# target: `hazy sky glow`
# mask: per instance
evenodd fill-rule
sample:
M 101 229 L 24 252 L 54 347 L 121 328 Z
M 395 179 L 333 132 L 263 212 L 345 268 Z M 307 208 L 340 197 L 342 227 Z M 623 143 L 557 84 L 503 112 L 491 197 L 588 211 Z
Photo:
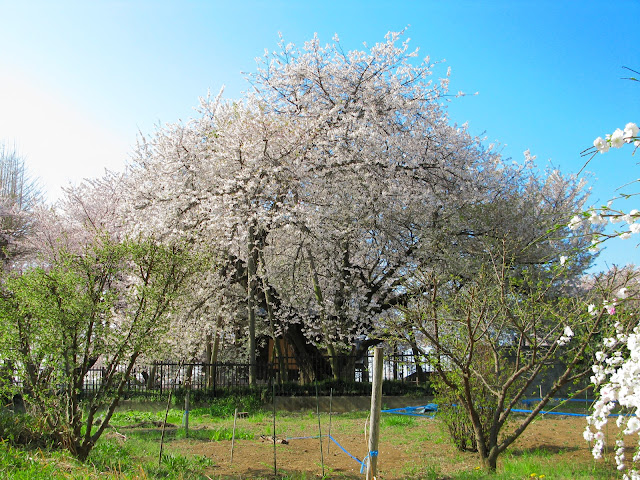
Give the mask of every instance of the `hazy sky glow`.
M 565 173 L 578 173 L 585 162 L 578 152 L 592 144 L 592 140 L 632 121 L 640 124 L 640 83 L 620 79 L 628 75 L 623 66 L 640 70 L 639 38 L 640 0 L 610 2 L 526 0 L 478 1 L 276 1 L 115 1 L 49 2 L 0 0 L 0 141 L 17 145 L 33 174 L 41 179 L 51 201 L 59 197 L 62 185 L 101 175 L 105 168 L 122 169 L 135 144 L 137 132 L 151 133 L 157 124 L 185 121 L 196 114 L 193 109 L 210 88 L 215 95 L 224 84 L 226 98 L 238 98 L 248 86 L 242 73 L 255 70 L 255 57 L 276 48 L 280 31 L 287 42 L 301 44 L 317 32 L 322 42 L 329 42 L 336 32 L 346 50 L 381 41 L 386 31 L 406 28 L 412 46 L 435 61 L 447 59 L 435 75 L 444 76 L 448 66 L 452 69 L 451 90 L 480 94 L 452 100 L 448 108 L 453 122 L 469 122 L 471 133 L 487 135 L 487 142 L 500 142 L 504 155 L 520 162 L 526 149 L 537 155 L 540 168 L 556 167 Z M 630 147 L 595 157 L 588 167 L 595 205 L 607 202 L 617 187 L 640 176 L 640 169 Z M 640 261 L 636 235 L 633 240 L 609 242 L 598 265 Z M 637 197 L 620 206 L 640 209 Z

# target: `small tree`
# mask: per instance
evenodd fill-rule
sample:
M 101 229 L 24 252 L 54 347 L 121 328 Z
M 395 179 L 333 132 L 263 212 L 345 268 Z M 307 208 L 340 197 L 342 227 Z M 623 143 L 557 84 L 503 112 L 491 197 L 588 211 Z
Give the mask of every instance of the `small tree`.
M 62 446 L 84 461 L 108 424 L 137 359 L 154 348 L 168 328 L 174 303 L 199 265 L 180 245 L 164 246 L 150 239 L 115 242 L 107 236 L 100 236 L 80 254 L 61 253 L 53 264 L 10 276 L 6 279 L 0 300 L 0 350 L 2 357 L 16 368 L 15 374 L 21 382 L 30 411 L 45 422 L 45 427 Z M 88 371 L 96 364 L 100 366 L 102 374 L 101 384 L 96 392 L 84 393 L 84 381 Z M 96 421 L 100 411 L 103 415 L 102 423 Z
M 421 278 L 422 293 L 404 310 L 403 320 L 392 327 L 393 332 L 431 360 L 441 401 L 459 406 L 469 420 L 465 425 L 458 413 L 449 412 L 451 432 L 459 436 L 455 441 L 461 449 L 478 450 L 486 469 L 495 471 L 498 458 L 519 436 L 560 389 L 585 377 L 591 370 L 588 362 L 584 361 L 590 342 L 598 333 L 604 320 L 604 311 L 595 316 L 588 314 L 581 300 L 562 294 L 557 289 L 558 280 L 567 266 L 549 262 L 544 272 L 512 265 L 510 254 L 484 243 L 492 259 L 481 267 L 473 279 L 462 282 L 460 277 L 440 275 L 431 272 Z M 507 432 L 507 422 L 517 404 L 540 380 L 547 369 L 554 366 L 561 369 L 553 377 L 553 382 L 532 412 L 515 420 Z M 471 433 L 471 439 L 459 437 Z

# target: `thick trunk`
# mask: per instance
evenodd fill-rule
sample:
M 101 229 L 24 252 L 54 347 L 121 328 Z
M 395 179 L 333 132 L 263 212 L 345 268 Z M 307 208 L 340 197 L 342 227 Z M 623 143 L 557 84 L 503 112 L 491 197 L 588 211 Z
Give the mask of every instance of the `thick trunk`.
M 332 372 L 333 379 L 337 380 L 339 378 L 338 373 L 339 370 L 338 361 L 334 345 L 326 328 L 326 314 L 324 300 L 315 264 L 314 258 L 309 248 L 307 248 L 307 254 L 313 286 L 314 293 L 320 310 L 320 323 L 326 345 Z
M 299 380 L 301 384 L 309 383 L 322 376 L 323 366 L 328 366 L 320 351 L 313 345 L 308 342 L 300 324 L 292 324 L 286 329 L 285 338 L 294 350 L 294 354 L 299 371 L 300 376 Z
M 147 380 L 147 389 L 153 389 L 155 385 L 156 381 L 157 371 L 157 365 L 154 363 L 151 367 Z
M 210 334 L 206 338 L 205 363 L 206 367 L 205 368 L 205 384 L 208 389 L 213 385 L 213 369 L 211 364 L 212 350 L 212 338 Z
M 270 288 L 266 272 L 266 267 L 264 257 L 260 251 L 259 256 L 261 267 L 261 275 L 263 286 L 263 291 L 269 324 L 273 345 L 273 354 L 275 358 L 270 359 L 271 363 L 275 363 L 276 358 L 278 362 L 278 383 L 281 383 L 287 380 L 287 372 L 279 340 L 276 335 L 275 330 L 275 320 L 273 306 L 270 292 Z
M 256 385 L 257 368 L 256 363 L 256 342 L 255 319 L 256 287 L 256 257 L 255 232 L 255 225 L 251 224 L 249 228 L 248 237 L 247 285 L 247 303 L 249 330 L 249 385 Z
M 497 468 L 497 464 L 498 454 L 497 448 L 493 447 L 489 451 L 487 455 L 483 456 L 481 454 L 483 465 L 486 470 L 491 473 L 495 473 Z

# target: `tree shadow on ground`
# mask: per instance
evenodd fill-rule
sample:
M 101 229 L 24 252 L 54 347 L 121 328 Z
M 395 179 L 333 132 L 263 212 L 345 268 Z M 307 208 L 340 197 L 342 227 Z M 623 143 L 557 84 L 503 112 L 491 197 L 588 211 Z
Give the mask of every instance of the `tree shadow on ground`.
M 519 448 L 508 450 L 508 454 L 515 457 L 535 455 L 539 456 L 543 456 L 556 455 L 562 453 L 574 452 L 575 451 L 580 450 L 580 448 L 576 446 L 545 445 L 543 446 L 538 446 L 527 448 Z

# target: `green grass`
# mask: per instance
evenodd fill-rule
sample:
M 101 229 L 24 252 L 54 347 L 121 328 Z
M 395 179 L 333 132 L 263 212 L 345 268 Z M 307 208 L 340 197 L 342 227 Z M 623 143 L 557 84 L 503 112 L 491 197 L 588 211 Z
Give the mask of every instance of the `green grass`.
M 507 452 L 502 459 L 502 466 L 494 478 L 498 479 L 529 478 L 534 480 L 538 478 L 550 479 L 604 479 L 621 478 L 623 475 L 616 476 L 614 467 L 594 461 L 588 466 L 569 461 L 558 461 L 554 454 L 544 449 L 540 449 L 516 455 Z
M 91 452 L 89 457 L 87 463 L 93 466 L 98 472 L 113 472 L 130 471 L 134 466 L 131 449 L 127 443 L 119 444 L 116 440 L 110 439 L 104 439 L 95 446 Z
M 381 424 L 382 428 L 388 427 L 392 427 L 411 428 L 416 426 L 417 424 L 416 418 L 411 416 L 390 414 L 392 415 L 386 415 L 382 417 Z
M 150 411 L 124 410 L 122 411 L 116 411 L 113 415 L 110 421 L 110 424 L 118 426 L 122 426 L 131 425 L 143 422 L 160 421 L 164 421 L 165 415 L 165 410 Z M 178 424 L 182 424 L 183 412 L 184 411 L 176 409 L 170 409 L 167 418 L 167 423 Z
M 127 410 L 116 413 L 113 423 L 119 433 L 126 435 L 126 442 L 112 433 L 106 435 L 99 441 L 85 464 L 81 464 L 65 452 L 12 447 L 8 442 L 0 442 L 0 478 L 9 480 L 84 479 L 131 480 L 135 479 L 202 480 L 208 478 L 223 480 L 213 473 L 211 459 L 191 454 L 182 441 L 179 451 L 171 445 L 185 437 L 184 428 L 170 428 L 165 431 L 165 446 L 162 461 L 158 466 L 158 452 L 161 430 L 156 428 L 143 428 L 125 429 L 120 426 L 164 419 L 164 411 L 157 410 L 135 411 Z M 491 475 L 481 469 L 470 469 L 457 473 L 446 472 L 447 465 L 437 458 L 417 458 L 396 474 L 408 479 L 443 480 L 487 479 L 495 480 L 528 479 L 532 480 L 573 479 L 590 479 L 599 480 L 621 478 L 610 463 L 560 461 L 555 452 L 541 449 L 532 451 L 507 453 L 500 457 L 498 473 Z M 382 432 L 389 432 L 396 443 L 412 452 L 420 442 L 438 443 L 444 449 L 452 448 L 448 438 L 433 420 L 399 415 L 382 415 Z M 232 417 L 221 419 L 201 410 L 192 415 L 194 428 L 189 430 L 189 440 L 195 442 L 226 441 L 231 439 L 233 421 Z M 278 436 L 302 436 L 317 434 L 317 417 L 315 412 L 294 413 L 278 412 L 276 426 Z M 251 439 L 260 434 L 271 435 L 273 426 L 271 412 L 258 411 L 247 418 L 238 419 L 235 439 Z M 337 414 L 332 417 L 332 434 L 339 436 L 341 432 L 352 434 L 363 427 L 368 415 L 365 411 L 351 414 Z M 278 465 L 285 468 L 279 478 L 286 480 L 316 479 L 317 473 L 287 473 L 285 465 Z M 470 454 L 450 455 L 450 464 L 467 463 Z M 180 410 L 172 409 L 169 417 L 175 424 L 181 424 L 182 414 Z M 320 414 L 323 434 L 328 432 L 328 414 Z M 341 474 L 332 471 L 333 476 Z M 244 476 L 236 478 L 253 478 Z

